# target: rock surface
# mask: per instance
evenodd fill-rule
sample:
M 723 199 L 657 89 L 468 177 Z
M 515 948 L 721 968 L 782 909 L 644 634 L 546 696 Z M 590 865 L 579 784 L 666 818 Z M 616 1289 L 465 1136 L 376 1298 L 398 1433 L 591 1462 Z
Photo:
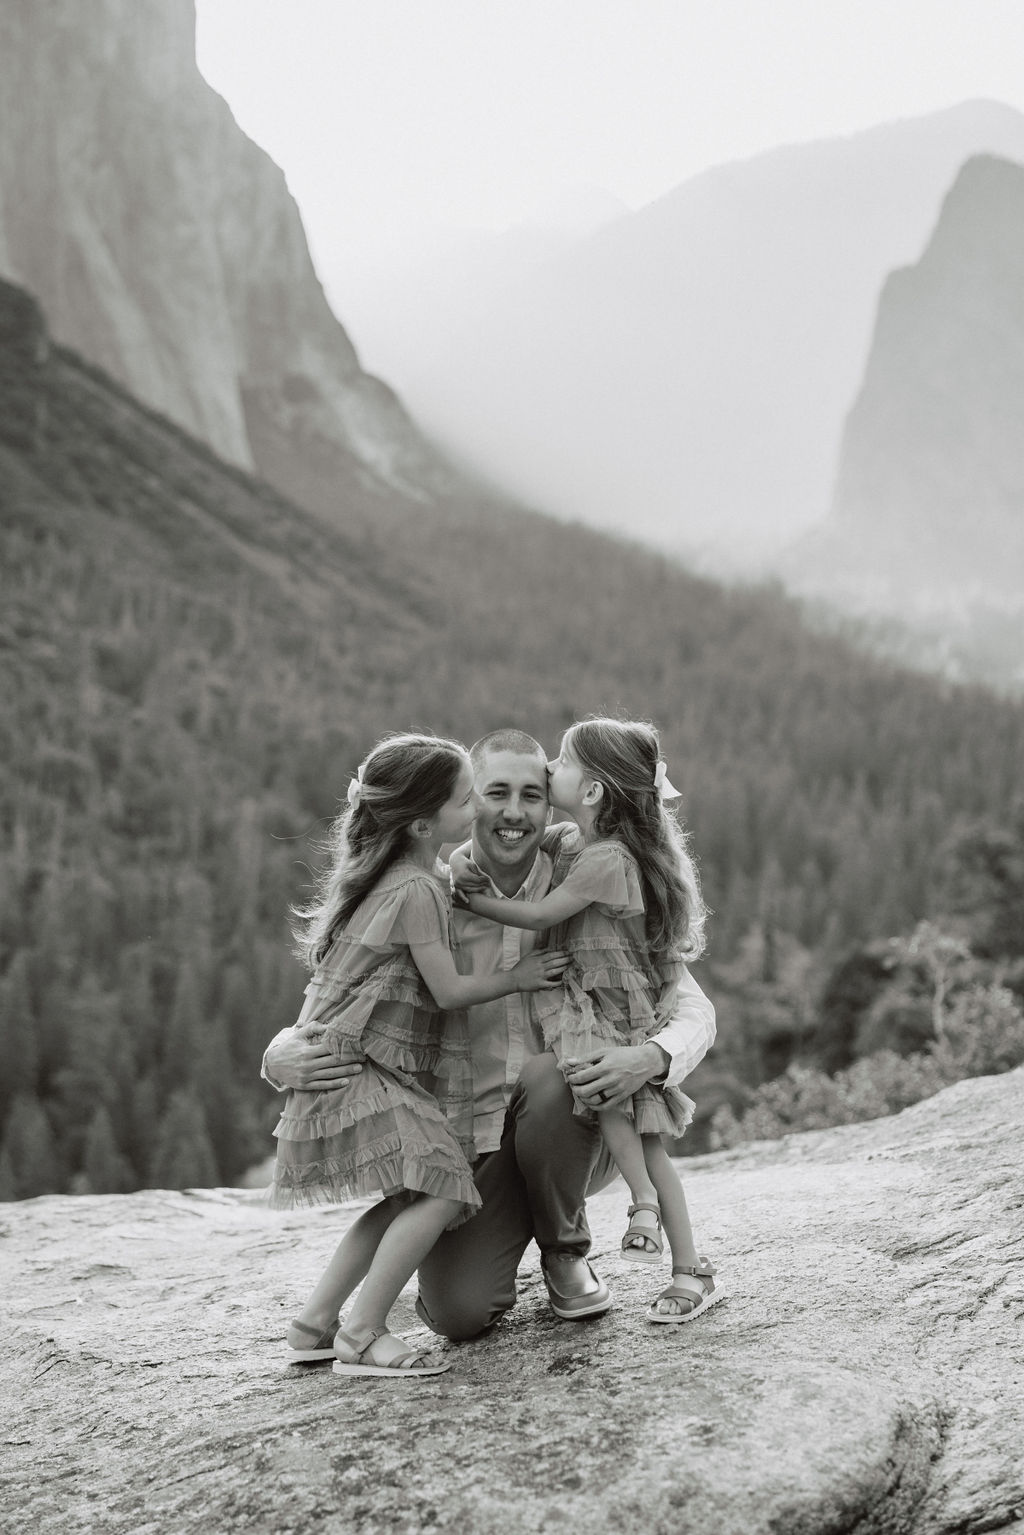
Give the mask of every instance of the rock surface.
M 621 1184 L 590 1202 L 596 1255 L 615 1293 L 616 1309 L 597 1321 L 560 1324 L 548 1311 L 533 1249 L 524 1266 L 518 1307 L 487 1339 L 451 1348 L 452 1372 L 434 1381 L 346 1382 L 323 1366 L 286 1366 L 280 1342 L 286 1322 L 343 1228 L 346 1212 L 271 1213 L 255 1193 L 224 1190 L 82 1198 L 50 1197 L 2 1207 L 6 1316 L 2 1371 L 6 1473 L 0 1486 L 3 1528 L 49 1532 L 319 1531 L 468 1531 L 475 1535 L 563 1530 L 763 1535 L 948 1535 L 1024 1528 L 1022 1195 L 1019 1152 L 1024 1072 L 962 1083 L 895 1118 L 744 1147 L 682 1164 L 696 1225 L 730 1298 L 686 1328 L 649 1327 L 640 1308 L 666 1276 L 616 1259 L 625 1203 Z M 411 1337 L 422 1337 L 406 1293 L 396 1323 Z

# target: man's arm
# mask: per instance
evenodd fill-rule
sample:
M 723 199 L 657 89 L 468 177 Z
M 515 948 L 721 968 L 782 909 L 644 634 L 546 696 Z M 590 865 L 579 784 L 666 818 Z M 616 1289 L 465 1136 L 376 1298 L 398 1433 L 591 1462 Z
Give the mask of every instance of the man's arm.
M 658 1044 L 667 1053 L 669 1060 L 667 1073 L 660 1085 L 678 1086 L 701 1062 L 716 1039 L 716 1010 L 685 966 L 678 987 L 673 1016 L 657 1034 L 653 1035 L 650 1042 Z
M 360 1062 L 339 1063 L 326 1045 L 313 1043 L 297 1035 L 294 1026 L 279 1031 L 264 1053 L 260 1075 L 277 1090 L 296 1089 L 306 1091 L 324 1091 L 342 1087 L 362 1070 Z
M 674 1015 L 657 1034 L 641 1046 L 616 1046 L 596 1053 L 592 1060 L 568 1076 L 569 1084 L 592 1106 L 622 1104 L 647 1082 L 676 1087 L 700 1062 L 714 1041 L 716 1033 L 714 1008 L 688 970 L 684 970 L 678 988 Z

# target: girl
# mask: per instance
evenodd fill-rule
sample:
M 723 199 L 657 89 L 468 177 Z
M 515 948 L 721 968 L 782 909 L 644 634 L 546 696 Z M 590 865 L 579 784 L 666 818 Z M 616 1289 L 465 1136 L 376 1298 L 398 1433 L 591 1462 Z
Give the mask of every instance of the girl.
M 483 896 L 472 866 L 455 874 L 459 890 L 473 911 L 502 923 L 540 930 L 551 928 L 551 943 L 571 956 L 561 992 L 535 999 L 534 1011 L 545 1041 L 566 1073 L 601 1047 L 645 1042 L 670 1015 L 683 965 L 702 952 L 705 912 L 696 872 L 681 831 L 663 801 L 679 796 L 667 780 L 656 733 L 648 724 L 599 718 L 576 724 L 565 734 L 558 759 L 548 764 L 550 804 L 570 813 L 580 828 L 584 844 L 558 888 L 536 903 Z M 693 1102 L 678 1089 L 647 1084 L 622 1106 L 597 1110 L 602 1136 L 631 1191 L 630 1223 L 621 1244 L 624 1258 L 657 1264 L 663 1251 L 662 1221 L 671 1246 L 673 1282 L 651 1305 L 647 1318 L 656 1323 L 687 1323 L 721 1298 L 710 1264 L 696 1252 L 682 1186 L 661 1137 L 681 1135 L 692 1116 Z M 577 1097 L 577 1112 L 591 1112 Z
M 554 953 L 529 955 L 510 970 L 481 979 L 457 974 L 453 953 L 448 870 L 437 861 L 440 847 L 467 837 L 476 809 L 473 770 L 463 746 L 431 737 L 398 734 L 377 744 L 348 788 L 348 807 L 333 825 L 333 863 L 322 877 L 300 936 L 303 953 L 314 971 L 297 1027 L 308 1039 L 328 1042 L 340 1060 L 360 1060 L 363 1069 L 342 1090 L 289 1092 L 277 1131 L 277 1160 L 271 1202 L 280 1207 L 383 1194 L 350 1228 L 288 1335 L 295 1360 L 335 1356 L 335 1373 L 416 1376 L 440 1373 L 449 1367 L 387 1332 L 387 1316 L 405 1283 L 445 1228 L 465 1220 L 481 1203 L 471 1172 L 472 1097 L 465 1015 L 457 1010 L 515 992 L 556 986 L 568 957 Z M 338 1328 L 338 1309 L 362 1281 L 344 1330 Z

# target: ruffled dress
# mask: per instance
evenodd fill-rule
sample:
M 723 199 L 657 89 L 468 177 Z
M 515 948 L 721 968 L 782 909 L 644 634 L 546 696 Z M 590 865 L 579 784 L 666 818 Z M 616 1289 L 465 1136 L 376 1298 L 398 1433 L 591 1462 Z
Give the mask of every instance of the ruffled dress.
M 362 1069 L 345 1087 L 327 1091 L 289 1090 L 277 1129 L 277 1157 L 270 1204 L 285 1208 L 410 1191 L 461 1201 L 463 1209 L 454 1226 L 475 1212 L 482 1202 L 471 1172 L 473 1113 L 471 1063 L 466 1012 L 441 1012 L 412 960 L 409 944 L 441 941 L 455 951 L 447 870 L 431 873 L 409 860 L 397 860 L 358 907 L 313 974 L 296 1030 L 307 1040 L 326 1043 L 340 1061 L 361 1061 Z
M 547 934 L 547 947 L 568 951 L 572 961 L 562 977 L 564 989 L 532 993 L 535 1020 L 560 1066 L 567 1056 L 583 1057 L 608 1046 L 644 1044 L 666 1024 L 674 1010 L 677 988 L 685 967 L 682 956 L 668 951 L 652 955 L 647 945 L 641 880 L 636 862 L 622 843 L 610 838 L 587 844 L 573 858 L 559 887 L 587 899 L 590 904 Z M 623 1107 L 640 1133 L 659 1133 L 680 1137 L 691 1120 L 695 1103 L 678 1088 L 644 1084 Z M 593 1112 L 577 1100 L 576 1113 L 588 1115 Z

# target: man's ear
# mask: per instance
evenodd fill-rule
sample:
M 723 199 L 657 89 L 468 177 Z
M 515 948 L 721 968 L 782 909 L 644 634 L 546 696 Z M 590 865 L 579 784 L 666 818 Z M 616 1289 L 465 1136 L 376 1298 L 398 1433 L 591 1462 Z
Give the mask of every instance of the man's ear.
M 582 798 L 583 804 L 588 806 L 600 804 L 604 794 L 603 784 L 595 780 L 591 780 L 587 785 Z

